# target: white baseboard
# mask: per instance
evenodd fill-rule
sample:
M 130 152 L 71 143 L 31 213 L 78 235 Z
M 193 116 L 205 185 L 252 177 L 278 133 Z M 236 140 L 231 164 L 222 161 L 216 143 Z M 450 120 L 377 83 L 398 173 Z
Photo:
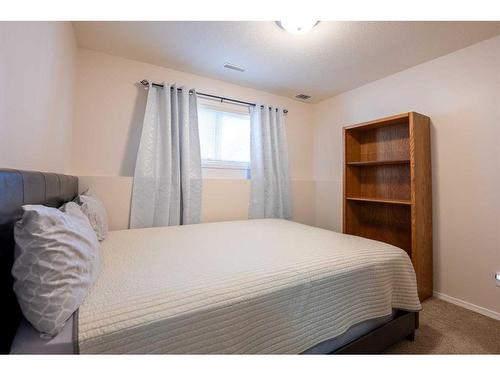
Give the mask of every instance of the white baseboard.
M 473 304 L 459 299 L 454 297 L 449 296 L 440 292 L 433 291 L 433 296 L 444 301 L 454 304 L 481 314 L 500 321 L 500 313 Z

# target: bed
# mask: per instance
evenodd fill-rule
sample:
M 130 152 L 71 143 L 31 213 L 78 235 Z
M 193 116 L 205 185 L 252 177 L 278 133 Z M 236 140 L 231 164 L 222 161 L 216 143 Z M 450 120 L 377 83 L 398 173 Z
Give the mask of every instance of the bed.
M 69 176 L 7 170 L 0 170 L 0 226 L 2 265 L 2 291 L 7 296 L 8 309 L 2 312 L 2 351 L 17 353 L 193 353 L 249 353 L 269 354 L 316 353 L 378 353 L 401 339 L 412 338 L 418 325 L 418 312 L 421 307 L 418 299 L 414 272 L 409 259 L 404 251 L 388 244 L 311 227 L 289 221 L 270 219 L 201 224 L 178 227 L 140 229 L 112 232 L 101 245 L 103 260 L 100 276 L 83 303 L 62 332 L 52 340 L 41 340 L 27 322 L 23 321 L 11 289 L 10 269 L 13 253 L 12 222 L 18 219 L 22 204 L 45 204 L 55 207 L 77 195 L 77 178 Z

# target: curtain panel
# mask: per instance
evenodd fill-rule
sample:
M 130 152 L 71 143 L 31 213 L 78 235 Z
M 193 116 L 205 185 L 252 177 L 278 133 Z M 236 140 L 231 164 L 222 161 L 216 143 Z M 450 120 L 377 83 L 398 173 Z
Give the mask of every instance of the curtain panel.
M 196 94 L 183 87 L 178 89 L 176 85 L 171 85 L 164 83 L 164 88 L 149 85 L 145 114 L 134 174 L 130 222 L 130 228 L 139 228 L 185 224 L 199 223 L 201 218 L 201 163 Z
M 288 151 L 283 112 L 280 108 L 257 105 L 250 108 L 251 134 L 251 191 L 249 213 L 249 218 L 253 219 L 264 218 L 275 218 L 292 219 L 292 208 L 291 185 L 289 170 Z

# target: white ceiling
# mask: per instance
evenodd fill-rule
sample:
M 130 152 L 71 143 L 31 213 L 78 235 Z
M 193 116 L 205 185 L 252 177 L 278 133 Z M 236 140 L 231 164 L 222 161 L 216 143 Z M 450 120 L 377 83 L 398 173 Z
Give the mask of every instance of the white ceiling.
M 226 22 L 165 21 L 161 22 L 74 22 L 79 47 L 90 49 L 235 83 L 290 97 L 303 93 L 313 96 L 310 102 L 315 102 L 416 65 L 494 36 L 500 34 L 500 22 L 320 22 L 309 34 L 298 36 L 289 34 L 272 22 Z M 227 61 L 246 68 L 246 72 L 238 72 L 222 67 Z

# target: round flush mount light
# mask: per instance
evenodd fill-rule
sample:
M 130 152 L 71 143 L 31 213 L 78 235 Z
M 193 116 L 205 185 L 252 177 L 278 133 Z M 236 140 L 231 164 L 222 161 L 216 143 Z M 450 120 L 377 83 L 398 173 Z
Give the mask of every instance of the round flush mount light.
M 311 30 L 315 26 L 320 22 L 313 19 L 313 21 L 309 20 L 285 20 L 283 21 L 277 21 L 276 24 L 286 31 L 292 34 L 297 35 L 305 34 Z

